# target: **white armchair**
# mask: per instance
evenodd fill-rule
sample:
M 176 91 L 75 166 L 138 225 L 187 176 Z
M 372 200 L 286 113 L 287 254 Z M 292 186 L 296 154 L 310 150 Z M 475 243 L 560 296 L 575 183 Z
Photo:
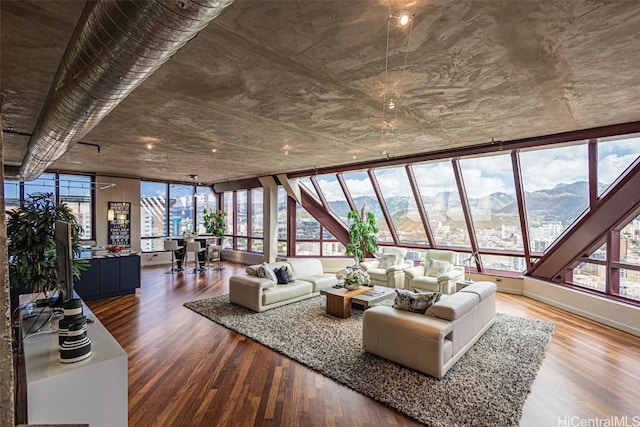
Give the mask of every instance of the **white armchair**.
M 370 275 L 372 285 L 379 285 L 394 288 L 402 288 L 404 284 L 404 269 L 413 265 L 412 261 L 404 259 L 407 253 L 407 249 L 396 247 L 383 247 L 382 253 L 376 260 L 365 261 L 360 263 L 361 268 L 366 271 Z
M 426 251 L 420 265 L 415 267 L 409 268 L 404 270 L 405 281 L 404 286 L 407 289 L 416 289 L 445 294 L 452 294 L 456 292 L 456 282 L 463 279 L 465 272 L 464 267 L 455 265 L 455 252 L 446 250 L 441 250 L 431 249 Z

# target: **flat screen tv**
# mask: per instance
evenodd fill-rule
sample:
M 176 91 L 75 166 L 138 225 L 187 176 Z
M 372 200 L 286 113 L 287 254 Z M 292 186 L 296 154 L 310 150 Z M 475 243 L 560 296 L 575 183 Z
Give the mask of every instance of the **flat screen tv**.
M 71 225 L 67 222 L 58 220 L 55 224 L 55 240 L 57 268 L 57 283 L 59 295 L 57 305 L 63 306 L 64 302 L 73 297 L 73 269 L 72 271 L 73 257 L 72 234 Z

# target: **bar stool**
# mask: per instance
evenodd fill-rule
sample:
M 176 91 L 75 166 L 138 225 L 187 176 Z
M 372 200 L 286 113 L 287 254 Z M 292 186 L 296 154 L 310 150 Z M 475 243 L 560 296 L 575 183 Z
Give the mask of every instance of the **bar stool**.
M 218 238 L 214 238 L 212 239 L 208 239 L 208 245 L 207 243 L 208 251 L 208 257 L 209 261 L 217 261 L 217 267 L 213 267 L 214 270 L 222 270 L 221 264 L 221 260 L 222 246 L 215 243 L 213 243 L 218 241 Z
M 187 253 L 193 252 L 195 257 L 195 263 L 194 270 L 189 273 L 195 274 L 196 273 L 203 272 L 204 268 L 200 267 L 199 260 L 199 256 L 205 249 L 201 247 L 200 242 L 197 241 L 193 242 L 187 242 Z
M 178 243 L 176 240 L 166 239 L 164 242 L 164 251 L 171 251 L 172 263 L 171 269 L 164 274 L 171 274 L 182 270 L 182 268 L 175 268 L 175 251 L 182 249 L 183 247 L 178 245 Z

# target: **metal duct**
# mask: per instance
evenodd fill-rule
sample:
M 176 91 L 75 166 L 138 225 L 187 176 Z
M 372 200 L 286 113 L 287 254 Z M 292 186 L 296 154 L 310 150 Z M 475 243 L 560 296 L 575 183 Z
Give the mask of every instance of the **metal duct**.
M 20 170 L 20 180 L 30 180 L 37 178 L 51 163 L 59 158 L 96 125 L 131 92 L 226 8 L 233 0 L 109 0 L 105 1 L 88 1 L 72 35 L 29 142 Z

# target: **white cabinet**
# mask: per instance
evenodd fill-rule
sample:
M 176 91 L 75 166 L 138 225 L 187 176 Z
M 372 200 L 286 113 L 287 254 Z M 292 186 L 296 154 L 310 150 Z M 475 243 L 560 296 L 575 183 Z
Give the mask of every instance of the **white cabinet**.
M 28 424 L 80 423 L 89 424 L 93 427 L 109 427 L 128 426 L 128 399 L 127 354 L 87 307 L 83 304 L 84 315 L 94 323 L 88 323 L 87 334 L 92 344 L 92 354 L 90 358 L 76 363 L 64 364 L 59 361 L 58 342 L 58 334 L 50 330 L 48 321 L 50 309 L 46 307 L 41 316 L 24 319 L 25 309 L 21 314 L 21 328 L 22 334 L 29 332 L 23 342 L 26 375 Z M 51 326 L 55 329 L 63 314 L 57 314 L 52 317 Z M 36 295 L 20 295 L 20 303 L 28 301 Z M 36 314 L 42 309 L 34 307 L 32 312 Z

